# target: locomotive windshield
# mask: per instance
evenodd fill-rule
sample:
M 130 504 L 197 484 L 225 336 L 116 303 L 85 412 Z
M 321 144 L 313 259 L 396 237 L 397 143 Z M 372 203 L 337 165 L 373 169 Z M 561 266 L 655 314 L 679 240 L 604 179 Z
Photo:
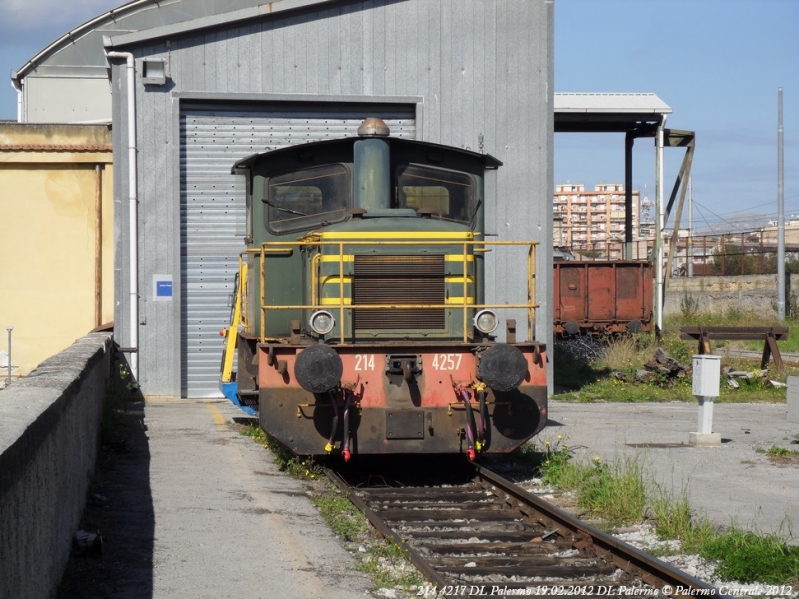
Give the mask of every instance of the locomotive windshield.
M 468 224 L 472 218 L 475 185 L 472 177 L 464 173 L 427 166 L 411 164 L 399 167 L 397 175 L 397 199 L 399 208 L 411 208 L 415 210 L 426 208 L 434 211 L 434 215 L 439 218 Z
M 350 185 L 350 176 L 348 168 L 340 163 L 313 167 L 273 177 L 269 181 L 267 196 L 263 200 L 267 207 L 266 214 L 269 228 L 278 233 L 299 230 L 314 226 L 342 221 L 346 218 Z

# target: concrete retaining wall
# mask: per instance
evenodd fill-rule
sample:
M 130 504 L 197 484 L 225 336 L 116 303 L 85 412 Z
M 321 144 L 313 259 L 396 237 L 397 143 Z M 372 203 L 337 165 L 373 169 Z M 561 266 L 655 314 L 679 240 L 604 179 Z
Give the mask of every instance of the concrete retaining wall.
M 97 455 L 103 402 L 110 376 L 111 333 L 93 333 L 76 341 L 71 347 L 46 360 L 26 377 L 0 392 L 0 598 L 45 598 L 53 595 L 70 555 L 71 541 L 82 514 Z
M 669 282 L 664 303 L 664 315 L 681 313 L 681 304 L 686 295 L 697 302 L 697 311 L 701 313 L 724 313 L 732 309 L 742 312 L 753 312 L 765 315 L 776 315 L 776 298 L 777 288 L 776 275 L 748 275 L 744 276 L 722 276 L 684 277 L 672 278 Z M 799 290 L 799 275 L 786 276 L 786 294 L 789 299 L 786 303 L 786 314 L 790 312 L 790 303 L 794 303 L 795 298 L 791 299 Z

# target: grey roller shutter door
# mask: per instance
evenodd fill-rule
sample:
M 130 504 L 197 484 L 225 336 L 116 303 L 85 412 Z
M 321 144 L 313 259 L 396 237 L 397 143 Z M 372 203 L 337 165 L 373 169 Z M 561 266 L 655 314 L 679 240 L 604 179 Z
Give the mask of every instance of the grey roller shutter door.
M 245 182 L 242 176 L 229 173 L 234 161 L 256 153 L 311 141 L 355 135 L 362 120 L 369 115 L 383 118 L 389 126 L 392 136 L 416 138 L 414 105 L 363 104 L 238 106 L 234 108 L 207 104 L 183 104 L 181 112 L 181 392 L 183 397 L 194 398 L 220 397 L 219 380 L 223 340 L 218 332 L 228 326 L 231 312 L 229 303 L 238 266 L 238 256 L 245 248 Z

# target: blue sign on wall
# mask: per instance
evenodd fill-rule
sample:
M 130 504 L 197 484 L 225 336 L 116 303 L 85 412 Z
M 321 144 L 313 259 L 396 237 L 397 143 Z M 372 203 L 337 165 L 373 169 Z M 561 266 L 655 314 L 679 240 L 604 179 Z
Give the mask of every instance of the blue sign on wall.
M 172 281 L 158 281 L 156 284 L 156 297 L 172 297 Z
M 153 275 L 153 301 L 172 301 L 173 297 L 173 284 L 171 275 Z

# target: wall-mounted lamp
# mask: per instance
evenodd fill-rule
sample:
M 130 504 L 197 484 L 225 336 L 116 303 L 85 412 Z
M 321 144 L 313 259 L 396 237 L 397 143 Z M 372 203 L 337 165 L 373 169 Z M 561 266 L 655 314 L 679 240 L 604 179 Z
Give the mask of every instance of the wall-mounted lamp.
M 155 58 L 142 59 L 141 77 L 142 81 L 145 85 L 164 85 L 169 76 L 167 59 Z

